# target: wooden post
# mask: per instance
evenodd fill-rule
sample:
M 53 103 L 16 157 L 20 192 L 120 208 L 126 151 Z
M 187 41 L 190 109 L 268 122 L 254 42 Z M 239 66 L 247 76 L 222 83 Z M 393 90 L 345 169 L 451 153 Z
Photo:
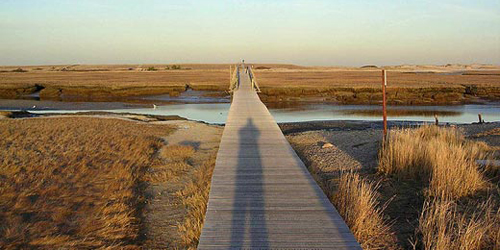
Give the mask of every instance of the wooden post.
M 383 101 L 383 137 L 385 141 L 385 139 L 387 135 L 387 117 L 386 98 L 386 93 L 387 77 L 385 69 L 383 69 L 382 72 L 382 83 Z
M 230 79 L 229 77 L 230 82 L 230 86 L 232 82 L 232 65 L 229 65 L 229 71 Z
M 439 122 L 437 114 L 434 114 L 435 121 L 435 125 L 438 126 L 439 124 Z
M 479 124 L 480 124 L 484 123 L 484 119 L 483 121 L 482 116 L 480 112 L 478 115 L 479 120 Z

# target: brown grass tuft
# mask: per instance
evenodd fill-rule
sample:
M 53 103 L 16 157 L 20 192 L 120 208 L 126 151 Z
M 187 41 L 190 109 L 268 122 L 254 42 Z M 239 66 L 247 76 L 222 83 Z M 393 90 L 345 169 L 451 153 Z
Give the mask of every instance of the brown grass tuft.
M 215 164 L 215 157 L 206 162 L 194 172 L 191 182 L 186 185 L 183 189 L 175 194 L 181 199 L 184 206 L 188 209 L 188 213 L 184 222 L 178 225 L 178 229 L 185 247 L 191 249 L 196 249 L 203 225 L 206 210 L 209 196 L 211 178 Z
M 38 118 L 17 120 L 5 119 L 0 122 L 0 248 L 43 248 L 48 249 L 71 248 L 115 248 L 136 247 L 140 243 L 139 236 L 140 220 L 139 216 L 142 202 L 140 184 L 145 171 L 155 161 L 157 149 L 164 143 L 158 138 L 174 130 L 168 126 L 142 124 L 125 120 L 74 117 L 70 118 Z
M 0 111 L 0 119 L 5 118 L 10 118 L 12 114 L 12 112 L 6 111 Z
M 429 190 L 432 196 L 440 196 L 457 198 L 473 194 L 477 191 L 485 187 L 486 182 L 475 161 L 485 157 L 484 149 L 484 145 L 465 140 L 463 135 L 457 128 L 442 128 L 434 126 L 423 126 L 416 129 L 400 129 L 392 130 L 389 134 L 388 139 L 380 153 L 379 160 L 379 171 L 387 175 L 391 175 L 403 179 L 421 179 L 430 183 Z
M 195 150 L 192 146 L 178 145 L 172 145 L 170 146 L 164 147 L 160 152 L 160 156 L 166 160 L 170 162 L 182 162 L 187 160 L 194 155 L 195 151 Z
M 500 210 L 495 211 L 493 203 L 489 200 L 481 204 L 470 211 L 460 212 L 456 203 L 450 200 L 435 199 L 434 198 L 426 202 L 419 220 L 419 226 L 418 230 L 422 237 L 422 244 L 424 249 L 434 249 L 438 250 L 457 249 L 500 249 Z
M 337 190 L 333 195 L 332 200 L 341 215 L 364 249 L 397 249 L 395 235 L 391 232 L 391 228 L 383 218 L 383 209 L 379 208 L 377 190 L 377 186 L 360 178 L 359 174 L 353 173 L 345 173 L 341 175 Z
M 180 180 L 181 175 L 184 175 L 190 171 L 192 167 L 187 161 L 195 154 L 194 148 L 190 146 L 175 145 L 171 145 L 162 147 L 159 153 L 160 158 L 164 160 L 148 169 L 148 173 L 144 176 L 144 180 L 153 183 L 160 183 L 168 181 L 173 182 L 181 181 Z

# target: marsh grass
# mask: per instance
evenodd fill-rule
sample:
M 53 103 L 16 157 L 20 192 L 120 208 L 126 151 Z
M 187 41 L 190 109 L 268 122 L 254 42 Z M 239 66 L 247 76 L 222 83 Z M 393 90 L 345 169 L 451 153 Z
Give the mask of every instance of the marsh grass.
M 215 156 L 208 161 L 204 162 L 201 166 L 194 171 L 192 179 L 183 189 L 176 193 L 177 197 L 181 199 L 183 204 L 187 210 L 187 215 L 184 221 L 178 225 L 178 229 L 185 247 L 191 249 L 196 249 L 200 237 L 208 202 L 211 179 L 215 163 Z
M 164 159 L 169 162 L 182 162 L 186 161 L 195 154 L 195 150 L 192 146 L 178 145 L 169 145 L 171 146 L 164 147 L 160 152 L 160 156 Z
M 345 173 L 341 174 L 337 189 L 333 194 L 331 198 L 335 206 L 353 233 L 355 237 L 364 249 L 397 249 L 396 239 L 388 222 L 384 219 L 383 214 L 384 207 L 379 205 L 377 189 L 378 185 L 362 179 L 358 173 Z
M 163 143 L 159 137 L 169 134 L 173 129 L 165 125 L 151 125 L 116 119 L 74 118 L 38 118 L 17 120 L 5 119 L 0 121 L 0 248 L 43 248 L 48 249 L 71 248 L 114 248 L 137 247 L 140 243 L 140 214 L 143 201 L 141 183 L 146 169 L 155 163 L 156 153 Z
M 187 175 L 194 167 L 189 163 L 190 159 L 196 152 L 194 148 L 190 146 L 178 145 L 167 145 L 169 146 L 164 146 L 159 150 L 158 157 L 156 164 L 152 165 L 148 170 L 147 174 L 144 176 L 144 180 L 148 181 L 152 183 L 161 183 L 168 182 L 175 183 L 181 181 L 183 175 Z
M 500 246 L 500 210 L 495 210 L 495 205 L 491 200 L 481 203 L 472 209 L 466 209 L 466 211 L 460 211 L 460 207 L 454 202 L 450 200 L 436 199 L 429 199 L 424 205 L 422 213 L 420 217 L 418 231 L 421 235 L 422 239 L 422 247 L 425 249 L 445 250 L 450 249 L 498 249 Z
M 9 71 L 17 68 L 10 66 L 0 67 L 0 96 L 7 98 L 16 98 L 38 91 L 36 85 L 44 87 L 40 94 L 41 100 L 114 100 L 129 96 L 168 94 L 175 96 L 189 88 L 196 90 L 217 91 L 222 94 L 229 89 L 229 80 L 228 76 L 229 64 L 186 64 L 176 66 L 183 69 L 173 70 L 173 65 L 66 65 L 37 68 L 43 70 L 33 70 L 35 67 L 24 67 L 29 71 L 21 74 Z M 305 67 L 293 65 L 263 65 L 256 65 L 255 75 L 259 78 L 260 98 L 267 102 L 273 102 L 283 100 L 296 101 L 313 97 L 317 100 L 326 100 L 344 103 L 361 103 L 368 104 L 379 103 L 382 98 L 380 90 L 380 70 L 322 67 Z M 500 75 L 498 70 L 488 71 L 492 74 L 476 74 L 471 71 L 467 74 L 417 74 L 405 72 L 399 68 L 389 73 L 390 84 L 387 93 L 389 102 L 396 104 L 433 103 L 457 103 L 474 100 L 475 96 L 492 99 L 500 100 Z M 157 71 L 148 71 L 148 69 L 157 69 Z M 266 69 L 257 69 L 262 66 Z
M 477 142 L 465 139 L 462 132 L 455 128 L 431 126 L 423 126 L 415 129 L 396 129 L 391 131 L 386 142 L 380 150 L 378 171 L 388 176 L 396 178 L 400 181 L 417 180 L 427 185 L 425 200 L 418 223 L 416 246 L 429 249 L 500 249 L 500 209 L 498 191 L 485 177 L 486 169 L 480 169 L 475 160 L 488 158 L 489 146 L 482 142 Z
M 373 104 L 380 103 L 382 99 L 380 88 L 380 70 L 354 69 L 312 68 L 289 70 L 276 69 L 268 70 L 256 70 L 256 74 L 259 79 L 259 85 L 262 92 L 258 95 L 265 101 L 271 102 L 276 101 L 294 100 L 302 98 L 313 97 L 345 104 L 351 103 L 360 104 Z M 429 73 L 425 74 L 413 74 L 398 70 L 390 70 L 388 77 L 390 83 L 387 90 L 388 102 L 392 104 L 457 103 L 473 100 L 473 96 L 498 100 L 500 96 L 500 75 L 490 74 L 480 75 L 476 74 L 466 75 L 449 75 Z M 474 93 L 470 92 L 471 86 L 475 89 Z
M 416 129 L 398 129 L 390 131 L 386 144 L 383 146 L 379 156 L 379 171 L 387 175 L 394 176 L 401 179 L 419 179 L 425 182 L 429 182 L 429 191 L 432 196 L 439 196 L 457 198 L 473 194 L 479 190 L 485 188 L 486 181 L 475 160 L 485 158 L 484 144 L 474 142 L 466 140 L 461 132 L 455 128 L 443 128 L 435 126 L 423 126 Z

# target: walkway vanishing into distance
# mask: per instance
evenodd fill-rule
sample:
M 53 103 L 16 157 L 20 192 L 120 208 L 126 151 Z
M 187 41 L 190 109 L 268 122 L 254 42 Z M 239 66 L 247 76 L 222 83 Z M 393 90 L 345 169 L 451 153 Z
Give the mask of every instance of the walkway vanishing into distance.
M 244 70 L 239 70 L 239 87 L 234 91 L 233 99 L 223 134 L 212 179 L 207 211 L 198 249 L 265 249 L 269 248 L 336 249 L 360 249 L 359 245 L 341 217 L 309 173 L 305 166 L 291 147 L 266 107 L 260 100 L 251 83 L 249 76 Z

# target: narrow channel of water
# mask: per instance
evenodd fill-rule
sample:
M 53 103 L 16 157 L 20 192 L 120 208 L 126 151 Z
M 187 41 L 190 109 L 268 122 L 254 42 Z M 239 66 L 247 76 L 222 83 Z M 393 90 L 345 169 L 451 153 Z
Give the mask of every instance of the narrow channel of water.
M 10 100 L 0 99 L 0 110 L 25 110 L 35 113 L 72 113 L 94 111 L 156 115 L 178 115 L 193 120 L 203 121 L 209 123 L 225 123 L 230 105 L 229 103 L 211 103 L 157 104 L 156 108 L 150 103 L 100 102 L 69 102 L 22 100 Z M 294 122 L 324 120 L 381 120 L 381 106 L 373 105 L 343 105 L 299 103 L 275 103 L 267 105 L 277 122 Z M 440 122 L 459 123 L 469 123 L 478 121 L 478 114 L 481 113 L 485 121 L 500 121 L 500 103 L 489 103 L 491 104 L 473 105 L 433 106 L 390 106 L 388 110 L 389 120 L 398 121 L 434 121 L 434 115 L 438 116 Z

